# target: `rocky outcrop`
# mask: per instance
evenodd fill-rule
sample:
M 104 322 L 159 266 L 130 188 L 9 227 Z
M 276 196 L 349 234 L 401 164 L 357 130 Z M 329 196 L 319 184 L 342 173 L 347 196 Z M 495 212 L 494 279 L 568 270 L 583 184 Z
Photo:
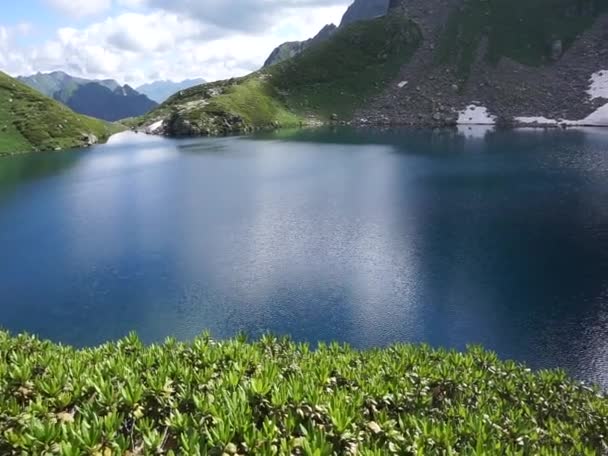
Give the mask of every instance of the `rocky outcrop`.
M 89 147 L 94 145 L 98 143 L 99 141 L 98 137 L 95 134 L 91 133 L 86 133 L 82 135 L 81 140 L 84 147 Z

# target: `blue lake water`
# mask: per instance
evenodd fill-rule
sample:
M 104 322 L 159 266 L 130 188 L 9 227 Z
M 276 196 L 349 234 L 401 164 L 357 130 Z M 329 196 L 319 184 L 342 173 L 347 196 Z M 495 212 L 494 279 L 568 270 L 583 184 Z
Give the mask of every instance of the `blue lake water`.
M 0 326 L 15 332 L 27 331 L 57 341 L 84 347 L 119 338 L 134 330 L 148 343 L 172 336 L 186 340 L 207 329 L 219 339 L 243 331 L 254 337 L 268 331 L 311 342 L 337 340 L 363 348 L 403 341 L 464 349 L 467 344 L 482 344 L 504 357 L 524 361 L 534 368 L 562 367 L 578 378 L 608 386 L 608 130 L 491 132 L 465 131 L 352 130 L 280 132 L 258 136 L 175 141 L 126 133 L 113 138 L 110 144 L 87 150 L 0 158 Z

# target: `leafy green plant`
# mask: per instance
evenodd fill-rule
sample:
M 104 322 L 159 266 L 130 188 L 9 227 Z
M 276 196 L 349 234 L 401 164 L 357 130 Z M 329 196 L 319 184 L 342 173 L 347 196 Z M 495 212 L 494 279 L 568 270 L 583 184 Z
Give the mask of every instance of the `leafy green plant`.
M 206 334 L 187 344 L 169 338 L 164 344 L 146 346 L 133 334 L 123 340 L 97 347 L 77 350 L 25 335 L 14 336 L 0 331 L 0 454 L 5 455 L 240 455 L 446 455 L 453 454 L 476 455 L 501 454 L 526 455 L 604 455 L 608 447 L 608 399 L 600 391 L 571 380 L 561 371 L 532 372 L 521 364 L 500 361 L 495 354 L 474 346 L 464 353 L 433 349 L 426 346 L 401 345 L 361 352 L 339 344 L 320 345 L 315 349 L 270 335 L 249 344 L 245 338 L 216 342 Z

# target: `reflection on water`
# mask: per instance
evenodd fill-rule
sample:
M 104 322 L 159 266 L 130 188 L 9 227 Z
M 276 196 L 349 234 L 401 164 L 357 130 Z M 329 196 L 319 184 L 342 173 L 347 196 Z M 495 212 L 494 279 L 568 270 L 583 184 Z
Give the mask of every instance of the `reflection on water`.
M 480 343 L 507 357 L 528 362 L 533 368 L 562 367 L 579 377 L 608 385 L 608 137 L 603 130 L 464 131 L 452 130 L 286 130 L 247 138 L 215 138 L 178 141 L 127 133 L 88 151 L 10 158 L 0 162 L 0 323 L 15 332 L 25 330 L 75 345 L 92 345 L 137 330 L 147 342 L 171 336 L 187 339 L 208 328 L 219 338 L 243 330 L 255 337 L 268 330 L 312 342 L 338 339 L 359 347 L 381 346 L 397 341 L 422 342 L 461 349 L 470 343 Z

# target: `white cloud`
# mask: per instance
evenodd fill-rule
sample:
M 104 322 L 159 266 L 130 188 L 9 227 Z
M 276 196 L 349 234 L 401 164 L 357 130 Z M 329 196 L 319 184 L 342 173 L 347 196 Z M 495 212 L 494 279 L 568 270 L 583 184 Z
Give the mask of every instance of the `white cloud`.
M 119 14 L 81 28 L 60 28 L 54 37 L 41 45 L 25 48 L 9 43 L 8 30 L 0 27 L 0 67 L 12 74 L 28 74 L 40 71 L 64 70 L 74 75 L 95 78 L 112 78 L 135 86 L 153 79 L 168 79 L 179 80 L 196 77 L 214 80 L 243 75 L 260 67 L 272 49 L 284 41 L 305 39 L 315 35 L 321 27 L 330 22 L 339 22 L 349 0 L 329 0 L 322 2 L 318 0 L 282 0 L 279 8 L 277 0 L 221 0 L 222 4 L 251 6 L 253 16 L 261 14 L 260 4 L 281 11 L 280 18 L 275 11 L 264 19 L 265 28 L 261 30 L 243 23 L 238 26 L 225 27 L 225 21 L 217 20 L 217 10 L 205 17 L 195 6 L 192 15 L 186 16 L 170 7 L 162 9 L 159 0 L 118 0 L 124 4 L 128 3 L 131 7 L 144 6 L 144 10 Z M 219 0 L 197 1 L 191 4 L 220 4 Z M 177 0 L 169 3 L 186 7 L 190 0 Z M 226 13 L 228 8 L 220 5 L 220 9 Z
M 210 0 L 140 0 L 149 7 L 156 8 L 197 19 L 202 22 L 209 23 L 221 28 L 253 33 L 259 33 L 274 25 L 290 15 L 305 14 L 306 10 L 310 10 L 322 8 L 340 7 L 342 14 L 349 2 L 344 0 Z
M 0 70 L 8 70 L 10 73 L 10 68 L 24 67 L 26 63 L 24 56 L 17 50 L 15 48 L 13 41 L 13 37 L 22 33 L 19 29 L 19 27 L 11 28 L 0 26 Z
M 108 0 L 46 0 L 51 6 L 63 13 L 76 18 L 98 14 L 107 10 L 111 7 L 112 1 Z

